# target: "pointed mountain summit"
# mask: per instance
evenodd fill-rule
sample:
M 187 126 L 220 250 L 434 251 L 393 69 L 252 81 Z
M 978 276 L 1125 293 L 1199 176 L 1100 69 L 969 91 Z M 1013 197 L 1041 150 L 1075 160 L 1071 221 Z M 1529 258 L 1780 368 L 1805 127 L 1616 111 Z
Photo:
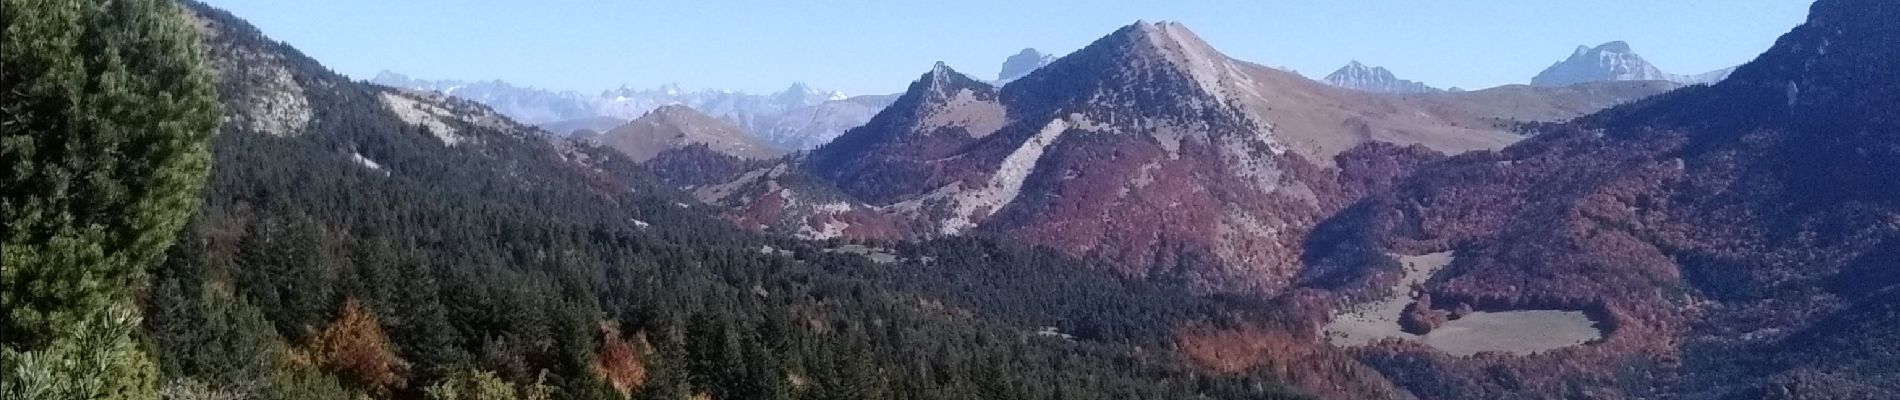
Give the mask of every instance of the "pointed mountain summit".
M 1258 138 L 1322 166 L 1331 164 L 1335 155 L 1368 141 L 1417 144 L 1448 152 L 1500 147 L 1516 138 L 1499 134 L 1482 120 L 1496 116 L 1487 109 L 1476 112 L 1419 109 L 1441 107 L 1400 99 L 1367 99 L 1360 93 L 1331 86 L 1289 72 L 1231 58 L 1216 50 L 1179 22 L 1143 22 L 1128 25 L 1003 88 L 1002 94 L 1013 115 L 1066 115 L 1057 110 L 1112 105 L 1124 114 L 1170 120 L 1184 127 L 1224 126 L 1224 129 L 1196 129 L 1200 132 L 1247 130 L 1271 133 Z M 1383 107 L 1416 111 L 1397 113 Z M 1363 121 L 1344 125 L 1342 121 Z
M 1547 68 L 1532 79 L 1531 84 L 1535 86 L 1566 86 L 1580 83 L 1604 81 L 1658 80 L 1669 81 L 1674 77 L 1654 66 L 1632 51 L 1628 43 L 1621 41 L 1612 41 L 1593 47 L 1579 46 L 1570 57 Z
M 1623 41 L 1611 41 L 1595 47 L 1580 46 L 1566 59 L 1553 64 L 1532 79 L 1531 85 L 1547 87 L 1566 86 L 1591 82 L 1620 81 L 1668 81 L 1686 85 L 1716 83 L 1726 78 L 1733 68 L 1724 68 L 1698 74 L 1682 75 L 1669 73 L 1653 65 L 1634 52 L 1629 44 Z
M 813 88 L 801 82 L 795 82 L 787 88 L 774 95 L 773 98 L 777 106 L 788 109 L 816 105 L 826 101 L 846 99 L 845 93 L 834 91 L 821 91 Z
M 1434 93 L 1444 91 L 1422 83 L 1398 78 L 1390 71 L 1383 67 L 1371 67 L 1354 60 L 1325 77 L 1324 81 L 1335 86 L 1361 91 L 1379 93 Z
M 907 89 L 906 94 L 919 93 L 934 101 L 940 101 L 954 97 L 957 93 L 967 90 L 980 90 L 993 91 L 993 86 L 954 70 L 942 61 L 935 62 L 931 69 L 923 75 Z
M 691 146 L 702 145 L 716 152 L 744 159 L 765 159 L 775 157 L 783 153 L 764 144 L 741 128 L 727 121 L 712 117 L 684 105 L 668 105 L 657 108 L 634 120 L 600 135 L 598 141 L 627 155 L 636 161 L 647 161 L 666 151 Z
M 933 171 L 938 163 L 929 162 L 950 156 L 964 147 L 997 131 L 1007 120 L 995 87 L 956 71 L 942 62 L 937 62 L 890 105 L 863 126 L 849 130 L 830 143 L 814 151 L 807 162 L 809 168 L 869 202 L 892 202 L 904 196 L 912 196 L 945 183 L 952 176 Z
M 1138 22 L 1122 28 L 1043 68 L 1053 73 L 1033 74 L 1013 83 L 1005 91 L 1005 97 L 1015 93 L 1053 94 L 1062 97 L 1036 106 L 1059 106 L 1087 101 L 1122 102 L 1156 115 L 1161 115 L 1206 106 L 1217 106 L 1203 100 L 1228 96 L 1221 86 L 1232 84 L 1243 85 L 1249 80 L 1230 59 L 1215 50 L 1178 22 Z M 1097 95 L 1116 96 L 1104 100 Z M 1024 110 L 1033 114 L 1041 110 Z

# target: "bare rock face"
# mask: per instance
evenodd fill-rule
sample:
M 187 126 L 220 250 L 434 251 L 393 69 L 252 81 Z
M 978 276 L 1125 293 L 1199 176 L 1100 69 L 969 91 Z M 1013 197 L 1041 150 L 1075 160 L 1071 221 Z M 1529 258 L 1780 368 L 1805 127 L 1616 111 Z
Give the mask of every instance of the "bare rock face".
M 267 45 L 243 41 L 244 35 L 224 35 L 225 31 L 250 28 L 227 26 L 218 19 L 188 13 L 193 25 L 204 37 L 210 53 L 218 55 L 208 58 L 223 91 L 220 95 L 227 107 L 235 107 L 239 111 L 226 116 L 229 120 L 249 130 L 281 137 L 297 136 L 302 133 L 313 117 L 313 111 L 304 86 L 296 78 L 295 72 L 289 67 L 297 60 L 287 60 L 280 50 Z
M 799 167 L 801 159 L 789 157 L 771 162 L 749 164 L 743 172 L 718 182 L 688 187 L 689 191 L 702 202 L 725 209 L 725 217 L 743 228 L 784 234 L 808 239 L 865 238 L 887 239 L 903 237 L 911 228 L 893 216 L 844 194 L 824 180 L 812 176 Z

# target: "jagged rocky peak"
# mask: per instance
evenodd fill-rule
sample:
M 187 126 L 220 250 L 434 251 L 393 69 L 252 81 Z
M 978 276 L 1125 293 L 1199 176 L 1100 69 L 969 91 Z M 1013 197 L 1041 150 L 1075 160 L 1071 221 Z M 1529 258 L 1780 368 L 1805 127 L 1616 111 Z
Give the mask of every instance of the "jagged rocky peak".
M 1593 47 L 1579 45 L 1567 59 L 1554 64 L 1533 78 L 1532 85 L 1551 87 L 1603 81 L 1667 81 L 1682 84 L 1711 84 L 1722 81 L 1733 71 L 1733 67 L 1723 68 L 1701 73 L 1684 75 L 1667 72 L 1648 62 L 1635 52 L 1626 41 L 1612 41 Z
M 895 134 L 899 136 L 935 133 L 941 129 L 955 127 L 966 128 L 967 136 L 978 137 L 984 136 L 999 128 L 1003 122 L 1003 106 L 998 102 L 996 87 L 954 70 L 940 60 L 927 72 L 921 76 L 884 112 L 865 125 L 871 129 L 859 129 L 865 134 L 887 135 Z M 841 136 L 840 141 L 849 143 L 861 138 L 847 139 Z
M 1632 81 L 1643 80 L 1676 81 L 1678 77 L 1664 72 L 1635 53 L 1627 42 L 1619 41 L 1612 41 L 1593 47 L 1579 46 L 1567 59 L 1560 61 L 1545 69 L 1532 79 L 1531 85 L 1551 87 L 1602 81 Z
M 976 125 L 970 136 L 986 135 L 1001 125 L 1002 107 L 997 101 L 996 87 L 967 76 L 939 61 L 917 79 L 885 109 L 872 118 L 860 128 L 849 130 L 813 155 L 819 159 L 841 151 L 849 153 L 860 150 L 859 146 L 888 139 L 892 137 L 934 133 L 937 129 L 953 126 Z
M 1353 60 L 1343 67 L 1323 78 L 1329 84 L 1340 87 L 1368 92 L 1385 93 L 1430 93 L 1443 91 L 1420 82 L 1401 79 L 1384 67 L 1374 67 L 1366 65 L 1357 60 Z
M 922 99 L 939 101 L 954 98 L 962 91 L 969 90 L 984 93 L 993 93 L 994 87 L 989 84 L 972 78 L 953 69 L 943 62 L 938 61 L 908 89 L 906 94 L 920 95 Z
M 796 106 L 809 106 L 832 100 L 840 100 L 846 98 L 844 92 L 832 91 L 828 92 L 815 89 L 802 82 L 795 82 L 787 88 L 776 94 L 773 98 L 780 104 L 787 107 Z
M 942 61 L 937 61 L 924 76 L 931 81 L 933 86 L 939 86 L 957 77 L 962 77 L 963 75 L 957 72 Z
M 905 93 L 863 125 L 846 131 L 836 139 L 814 150 L 804 161 L 805 168 L 837 185 L 845 192 L 863 201 L 874 204 L 891 204 L 938 187 L 960 175 L 932 173 L 939 169 L 933 161 L 954 155 L 966 146 L 994 133 L 1006 123 L 1006 113 L 993 86 L 958 72 L 939 61 L 909 86 Z
M 1384 67 L 1375 67 L 1366 65 L 1357 60 L 1353 60 L 1327 76 L 1326 80 L 1332 82 L 1337 80 L 1354 81 L 1373 81 L 1396 80 L 1396 76 Z
M 1352 60 L 1347 65 L 1343 66 L 1327 76 L 1326 78 L 1329 82 L 1339 80 L 1335 78 L 1376 79 L 1391 76 L 1390 71 L 1382 67 L 1372 67 L 1364 64 L 1357 60 Z
M 1015 80 L 1032 72 L 1054 61 L 1056 57 L 1041 52 L 1033 48 L 1024 48 L 1018 53 L 1007 58 L 1003 63 L 997 79 L 999 84 Z

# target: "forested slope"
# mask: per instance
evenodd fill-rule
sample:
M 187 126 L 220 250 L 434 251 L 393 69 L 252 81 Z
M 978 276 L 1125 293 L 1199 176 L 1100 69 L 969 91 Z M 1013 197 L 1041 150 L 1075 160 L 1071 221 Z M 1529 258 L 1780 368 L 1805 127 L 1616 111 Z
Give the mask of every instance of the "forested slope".
M 1504 150 L 1461 155 L 1428 167 L 1330 220 L 1309 242 L 1317 266 L 1304 276 L 1310 285 L 1352 291 L 1368 287 L 1354 280 L 1382 274 L 1371 267 L 1342 272 L 1328 257 L 1359 258 L 1456 250 L 1458 259 L 1420 289 L 1442 303 L 1464 302 L 1481 309 L 1561 309 L 1596 313 L 1608 335 L 1602 342 L 1522 357 L 1452 357 L 1400 347 L 1365 357 L 1420 396 L 1447 398 L 1525 398 L 1584 392 L 1625 397 L 1736 398 L 1895 398 L 1900 386 L 1892 376 L 1900 356 L 1890 345 L 1896 316 L 1893 298 L 1900 271 L 1900 186 L 1892 176 L 1900 167 L 1900 50 L 1900 4 L 1869 0 L 1816 1 L 1806 22 L 1781 37 L 1774 46 L 1717 85 L 1692 86 L 1562 124 L 1540 127 L 1541 134 Z
M 146 326 L 167 394 L 237 394 L 258 398 L 473 398 L 497 394 L 513 398 L 682 398 L 703 394 L 715 399 L 1210 398 L 1294 398 L 1262 373 L 1214 374 L 1190 367 L 1166 346 L 1167 320 L 1219 305 L 1112 278 L 1054 254 L 971 240 L 898 246 L 896 262 L 882 263 L 835 251 L 839 244 L 772 238 L 730 228 L 610 149 L 555 139 L 467 102 L 351 82 L 224 12 L 193 3 L 190 7 L 207 39 L 226 113 L 223 131 L 212 141 L 213 165 L 202 208 L 163 264 L 150 271 Z

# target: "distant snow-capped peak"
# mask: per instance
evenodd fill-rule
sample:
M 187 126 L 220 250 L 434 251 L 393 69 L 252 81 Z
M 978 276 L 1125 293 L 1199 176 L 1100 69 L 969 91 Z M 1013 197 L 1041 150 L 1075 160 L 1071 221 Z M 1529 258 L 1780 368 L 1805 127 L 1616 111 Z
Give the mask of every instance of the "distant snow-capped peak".
M 1565 86 L 1589 82 L 1610 81 L 1668 81 L 1686 84 L 1699 84 L 1712 83 L 1722 80 L 1734 68 L 1726 68 L 1695 75 L 1681 75 L 1665 72 L 1635 53 L 1626 41 L 1612 41 L 1594 47 L 1578 46 L 1569 57 L 1550 66 L 1533 78 L 1531 82 L 1532 86 Z
M 1401 79 L 1385 68 L 1381 67 L 1370 67 L 1358 61 L 1354 60 L 1324 78 L 1327 83 L 1340 87 L 1368 92 L 1387 93 L 1429 93 L 1443 91 L 1423 83 Z
M 483 103 L 520 122 L 563 127 L 585 120 L 606 117 L 624 120 L 636 119 L 658 108 L 671 105 L 685 105 L 715 117 L 725 119 L 760 135 L 772 145 L 795 149 L 812 147 L 869 117 L 857 115 L 875 113 L 876 102 L 857 102 L 835 108 L 848 108 L 841 116 L 835 109 L 824 113 L 801 110 L 831 103 L 846 103 L 850 98 L 845 92 L 815 88 L 803 83 L 794 83 L 777 93 L 757 94 L 727 89 L 690 90 L 677 83 L 641 88 L 624 85 L 594 94 L 566 91 L 556 91 L 516 85 L 498 80 L 472 82 L 455 80 L 427 80 L 383 70 L 369 81 L 377 84 L 414 90 L 438 92 Z M 802 124 L 788 124 L 778 120 L 792 114 L 799 114 Z
M 1056 57 L 1052 55 L 1043 53 L 1033 48 L 1025 48 L 1018 53 L 1007 58 L 1003 63 L 995 83 L 1002 84 L 1022 77 L 1054 61 Z

